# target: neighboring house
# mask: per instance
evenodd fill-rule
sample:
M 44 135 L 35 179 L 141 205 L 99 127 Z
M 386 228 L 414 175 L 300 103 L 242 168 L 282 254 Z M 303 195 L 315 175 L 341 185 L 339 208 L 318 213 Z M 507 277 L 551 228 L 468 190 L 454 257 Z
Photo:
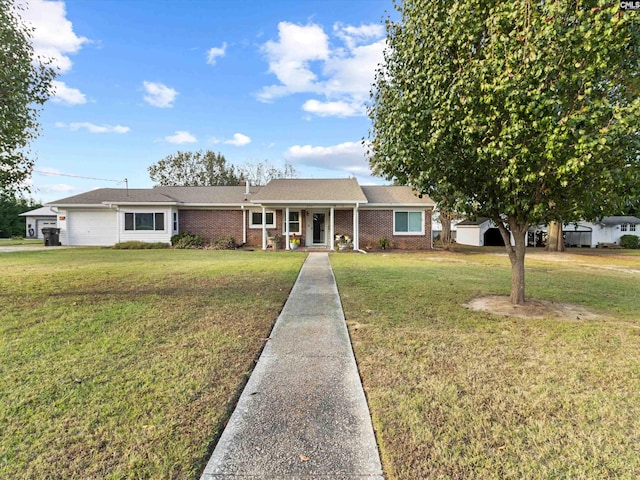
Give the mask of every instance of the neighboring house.
M 231 237 L 240 243 L 267 248 L 267 238 L 276 234 L 283 235 L 287 249 L 292 235 L 302 239 L 302 246 L 334 248 L 336 235 L 349 235 L 353 240 L 354 249 L 376 247 L 380 238 L 388 238 L 392 248 L 411 249 L 431 249 L 431 215 L 434 205 L 430 198 L 417 196 L 408 186 L 360 186 L 355 179 L 277 179 L 262 187 L 156 187 L 149 189 L 100 189 L 48 203 L 57 213 L 57 226 L 61 229 L 60 240 L 63 245 L 109 245 L 130 240 L 153 242 L 170 242 L 171 236 L 181 232 L 198 234 L 208 241 Z
M 465 220 L 457 223 L 456 228 L 457 232 L 456 237 L 456 243 L 460 244 L 476 246 L 504 246 L 504 242 L 499 230 L 493 221 L 485 217 L 479 217 L 474 220 Z M 511 245 L 515 244 L 513 237 L 511 235 Z
M 613 244 L 620 245 L 620 238 L 624 235 L 632 235 L 640 237 L 640 218 L 633 216 L 606 216 L 595 222 L 587 222 L 583 221 L 563 225 L 564 238 L 566 246 L 575 247 L 589 247 L 596 248 L 604 244 L 609 245 Z
M 590 247 L 595 248 L 602 244 L 620 244 L 620 237 L 626 234 L 640 237 L 640 219 L 633 216 L 606 216 L 595 222 L 580 221 L 563 225 L 564 244 L 568 247 Z M 475 220 L 466 220 L 457 224 L 457 243 L 477 246 L 500 245 L 504 244 L 498 230 L 493 222 L 486 218 L 481 217 Z M 547 226 L 534 226 L 529 229 L 527 242 L 527 246 L 542 246 L 546 243 Z
M 57 227 L 57 214 L 48 206 L 39 208 L 18 215 L 26 217 L 26 221 L 25 234 L 26 238 L 34 238 L 43 239 L 44 237 L 42 232 L 42 228 L 49 227 Z

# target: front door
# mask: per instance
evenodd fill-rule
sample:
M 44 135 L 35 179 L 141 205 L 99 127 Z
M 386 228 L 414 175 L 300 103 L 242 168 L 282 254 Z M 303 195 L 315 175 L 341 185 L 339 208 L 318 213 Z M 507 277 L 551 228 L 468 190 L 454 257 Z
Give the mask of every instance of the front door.
M 325 244 L 325 219 L 326 215 L 323 213 L 313 213 L 313 244 Z

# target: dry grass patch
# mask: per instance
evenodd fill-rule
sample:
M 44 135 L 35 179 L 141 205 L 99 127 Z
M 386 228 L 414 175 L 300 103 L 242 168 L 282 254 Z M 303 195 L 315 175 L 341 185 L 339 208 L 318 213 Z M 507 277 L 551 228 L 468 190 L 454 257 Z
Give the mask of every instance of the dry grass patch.
M 589 264 L 532 259 L 528 260 L 528 296 L 548 304 L 569 303 L 598 316 L 560 319 L 551 315 L 524 319 L 467 309 L 464 304 L 476 298 L 507 295 L 510 287 L 510 264 L 505 255 L 481 252 L 400 255 L 332 256 L 332 261 L 383 459 L 383 466 L 388 479 L 443 478 L 636 478 L 640 477 L 640 333 L 636 300 L 640 297 L 640 281 L 624 272 L 592 268 L 604 259 L 592 259 Z M 640 266 L 639 256 L 626 259 L 631 269 Z
M 524 305 L 513 305 L 508 296 L 488 296 L 473 299 L 463 305 L 471 310 L 482 311 L 512 317 L 533 319 L 554 318 L 560 320 L 587 320 L 600 318 L 600 316 L 593 313 L 583 307 L 566 303 L 561 303 L 534 299 L 528 300 Z

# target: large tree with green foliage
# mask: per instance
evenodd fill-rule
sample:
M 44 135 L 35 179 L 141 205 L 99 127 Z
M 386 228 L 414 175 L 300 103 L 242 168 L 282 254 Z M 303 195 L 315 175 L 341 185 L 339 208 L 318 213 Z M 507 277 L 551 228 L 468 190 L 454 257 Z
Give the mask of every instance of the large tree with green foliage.
M 420 189 L 451 210 L 471 216 L 486 216 L 496 223 L 504 239 L 512 266 L 511 302 L 518 304 L 525 302 L 524 266 L 526 231 L 532 225 L 592 218 L 618 211 L 630 195 L 640 192 L 640 71 L 639 67 L 640 19 L 636 12 L 619 12 L 618 1 L 576 1 L 533 2 L 528 0 L 484 1 L 407 0 L 396 4 L 402 19 L 387 22 L 388 45 L 384 64 L 377 73 L 369 114 L 373 123 L 370 131 L 372 168 L 379 174 Z
M 231 186 L 238 185 L 242 179 L 241 175 L 233 165 L 228 165 L 226 159 L 222 154 L 208 150 L 193 152 L 179 152 L 167 156 L 148 168 L 151 180 L 158 185 L 167 186 Z
M 39 126 L 38 119 L 40 108 L 50 96 L 51 83 L 57 73 L 47 62 L 35 57 L 31 41 L 32 28 L 25 25 L 20 17 L 17 6 L 10 0 L 0 0 L 0 192 L 11 192 L 25 189 L 25 181 L 31 174 L 34 163 L 27 149 L 29 144 L 38 134 Z

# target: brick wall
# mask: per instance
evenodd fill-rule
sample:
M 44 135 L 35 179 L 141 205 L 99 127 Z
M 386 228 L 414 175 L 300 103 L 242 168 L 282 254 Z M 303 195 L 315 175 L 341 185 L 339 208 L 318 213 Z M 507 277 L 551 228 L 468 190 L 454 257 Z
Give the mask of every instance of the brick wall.
M 369 247 L 375 249 L 379 248 L 378 240 L 383 237 L 389 238 L 391 248 L 398 249 L 432 249 L 431 238 L 431 210 L 427 209 L 425 213 L 425 235 L 393 235 L 393 210 L 370 210 L 360 209 L 359 214 L 360 232 L 360 248 Z M 231 236 L 239 243 L 243 242 L 242 210 L 179 210 L 179 232 L 185 231 L 202 236 L 206 241 L 210 241 Z M 335 234 L 346 234 L 353 238 L 353 210 L 335 210 L 334 214 L 335 224 Z M 249 228 L 250 212 L 247 212 L 247 244 L 256 247 L 262 247 L 262 230 L 258 228 Z M 276 210 L 275 221 L 275 228 L 268 228 L 269 234 L 282 233 L 283 229 L 284 210 Z M 302 211 L 301 217 L 303 237 L 305 234 L 306 212 Z M 326 217 L 327 225 L 326 231 L 329 235 L 329 216 Z
M 334 230 L 336 235 L 347 235 L 353 239 L 353 210 L 334 210 L 334 220 L 335 228 Z M 329 232 L 329 223 L 330 219 L 327 217 L 327 232 Z
M 188 232 L 199 235 L 208 242 L 218 239 L 228 237 L 233 237 L 237 243 L 242 243 L 243 234 L 242 229 L 242 211 L 238 210 L 178 210 L 179 232 Z
M 359 235 L 359 244 L 360 248 L 364 249 L 368 247 L 375 249 L 379 248 L 378 240 L 385 236 L 390 242 L 390 248 L 399 249 L 428 249 L 432 248 L 431 237 L 431 209 L 425 210 L 425 235 L 393 235 L 393 210 L 365 210 L 361 209 L 359 212 L 359 222 L 360 226 Z

